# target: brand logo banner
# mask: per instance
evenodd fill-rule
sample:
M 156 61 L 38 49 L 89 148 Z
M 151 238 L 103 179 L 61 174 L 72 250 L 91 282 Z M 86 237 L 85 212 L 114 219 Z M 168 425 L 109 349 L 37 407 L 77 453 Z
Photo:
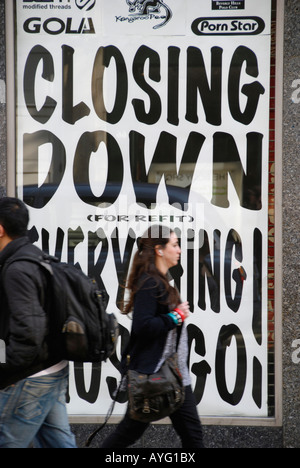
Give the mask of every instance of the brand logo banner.
M 101 365 L 72 365 L 69 410 L 72 415 L 106 415 L 119 381 L 120 358 L 128 340 L 132 321 L 119 310 L 125 283 L 140 236 L 152 225 L 163 224 L 172 227 L 179 237 L 182 253 L 179 266 L 170 271 L 183 299 L 190 302 L 191 315 L 187 323 L 189 352 L 188 363 L 200 416 L 268 417 L 268 411 L 268 176 L 271 0 L 216 2 L 209 0 L 177 0 L 155 1 L 115 0 L 77 1 L 73 0 L 31 1 L 16 1 L 17 192 L 30 208 L 30 234 L 32 241 L 47 252 L 75 265 L 96 279 L 109 298 L 108 311 L 116 313 L 122 328 L 116 355 Z M 115 414 L 122 415 L 126 409 L 125 395 L 116 403 Z
M 245 9 L 245 1 L 247 0 L 212 0 L 212 9 L 215 10 L 238 10 Z

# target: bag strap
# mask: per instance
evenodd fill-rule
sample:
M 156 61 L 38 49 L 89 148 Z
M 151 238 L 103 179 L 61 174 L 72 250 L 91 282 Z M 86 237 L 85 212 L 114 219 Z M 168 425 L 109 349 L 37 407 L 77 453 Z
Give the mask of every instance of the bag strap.
M 7 261 L 1 268 L 1 275 L 6 272 L 7 268 L 14 263 L 20 261 L 25 261 L 33 263 L 43 267 L 45 269 L 52 275 L 53 275 L 53 271 L 50 263 L 47 256 L 43 257 L 41 256 L 37 257 L 31 256 L 27 255 L 29 256 L 22 256 L 13 258 Z M 49 257 L 50 260 L 52 257 Z M 54 260 L 56 258 L 54 257 L 53 257 Z
M 34 256 L 26 255 L 13 257 L 3 264 L 0 269 L 0 274 L 1 282 L 7 270 L 12 264 L 21 261 L 29 262 L 37 265 L 43 269 L 47 274 L 53 277 L 53 270 L 50 263 L 50 260 L 57 262 L 60 261 L 55 257 L 51 257 L 46 254 L 42 254 L 44 255 Z M 46 310 L 46 295 L 47 297 L 46 284 L 45 287 L 40 289 L 40 295 L 41 304 L 44 310 Z
M 86 441 L 84 445 L 85 448 L 88 448 L 96 436 L 107 424 L 112 414 L 117 400 L 122 387 L 123 381 L 126 376 L 127 375 L 123 375 L 118 388 L 116 394 L 107 414 L 104 423 L 92 433 L 91 434 Z
M 169 282 L 174 281 L 174 289 L 176 289 L 180 297 L 180 292 L 176 284 L 175 280 L 172 276 L 170 272 L 168 270 L 167 274 L 167 278 Z M 183 323 L 181 326 L 177 327 L 177 337 L 176 348 L 176 352 L 178 349 L 179 343 L 182 331 Z M 181 296 L 180 299 L 182 302 Z

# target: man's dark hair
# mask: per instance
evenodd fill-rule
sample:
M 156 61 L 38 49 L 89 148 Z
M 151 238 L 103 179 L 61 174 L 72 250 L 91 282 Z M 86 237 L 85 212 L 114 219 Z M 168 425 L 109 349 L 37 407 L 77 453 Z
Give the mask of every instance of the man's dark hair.
M 16 198 L 5 197 L 5 198 L 0 199 L 0 225 L 2 225 L 5 230 L 7 235 L 12 239 L 23 237 L 27 235 L 27 230 L 29 219 L 29 213 L 27 208 L 24 203 L 20 200 Z

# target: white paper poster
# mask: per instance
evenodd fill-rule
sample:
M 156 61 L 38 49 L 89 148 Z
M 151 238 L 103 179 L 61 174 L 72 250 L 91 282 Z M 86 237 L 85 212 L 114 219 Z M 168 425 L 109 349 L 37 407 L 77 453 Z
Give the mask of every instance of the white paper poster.
M 267 311 L 268 173 L 271 0 L 200 0 L 35 0 L 17 0 L 16 5 L 17 179 L 18 196 L 30 207 L 31 238 L 46 251 L 80 267 L 96 279 L 109 296 L 108 311 L 117 314 L 122 333 L 116 356 L 101 366 L 87 364 L 71 368 L 69 414 L 74 415 L 104 415 L 108 411 L 113 393 L 119 381 L 119 360 L 131 327 L 131 321 L 120 313 L 117 305 L 130 264 L 137 247 L 136 241 L 151 224 L 165 224 L 176 230 L 180 239 L 182 254 L 180 265 L 172 274 L 184 300 L 189 300 L 192 313 L 187 323 L 190 349 L 189 365 L 199 412 L 202 416 L 223 416 L 266 417 L 268 413 L 268 370 Z M 126 401 L 116 403 L 115 415 L 124 414 Z

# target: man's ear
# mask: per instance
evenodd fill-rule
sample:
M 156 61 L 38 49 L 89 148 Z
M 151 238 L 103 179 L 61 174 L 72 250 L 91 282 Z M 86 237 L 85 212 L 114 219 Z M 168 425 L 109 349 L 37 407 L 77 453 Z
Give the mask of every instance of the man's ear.
M 0 227 L 0 238 L 3 238 L 5 234 L 5 230 L 3 226 L 1 224 Z

